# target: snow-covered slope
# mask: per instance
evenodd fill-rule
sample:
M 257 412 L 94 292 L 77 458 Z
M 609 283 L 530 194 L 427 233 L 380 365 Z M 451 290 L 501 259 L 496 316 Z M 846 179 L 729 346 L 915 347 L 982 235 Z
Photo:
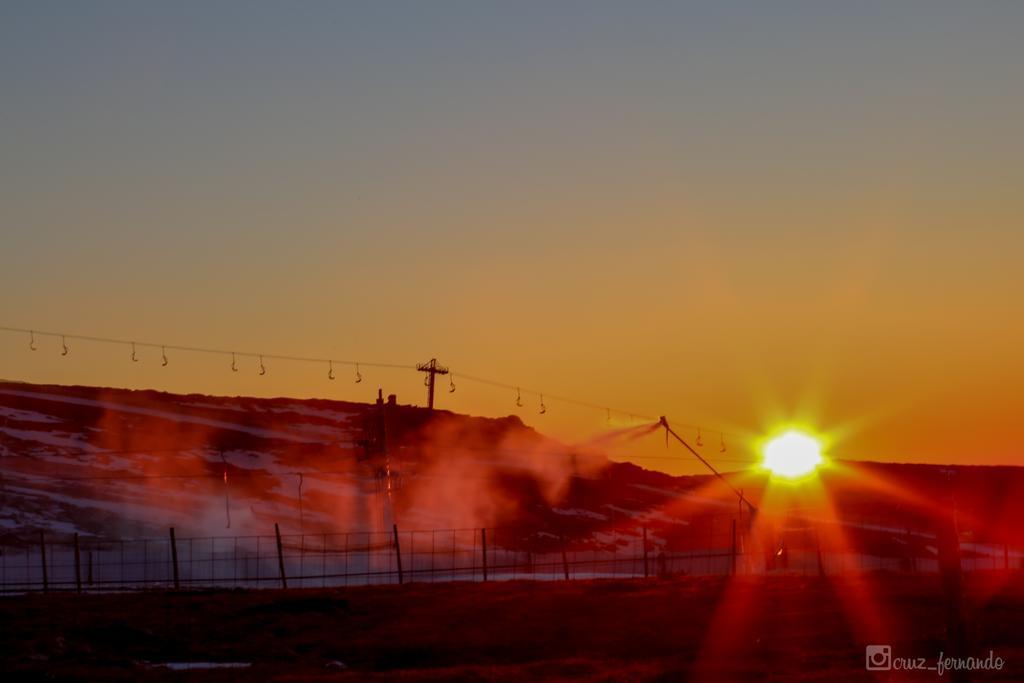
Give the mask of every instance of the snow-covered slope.
M 524 426 L 517 418 L 483 419 L 392 404 L 364 404 L 319 400 L 233 398 L 96 388 L 0 383 L 0 522 L 7 542 L 30 538 L 40 529 L 108 538 L 162 536 L 171 525 L 183 535 L 271 534 L 275 522 L 288 534 L 387 529 L 394 520 L 407 529 L 472 528 L 487 526 L 528 526 L 538 530 L 557 527 L 557 534 L 587 535 L 613 542 L 617 532 L 633 535 L 639 522 L 684 527 L 688 522 L 665 515 L 663 504 L 698 486 L 703 478 L 676 478 L 628 465 L 610 463 L 599 453 L 564 446 Z M 700 499 L 713 512 L 732 504 L 711 498 Z
M 505 528 L 524 529 L 531 543 L 563 538 L 605 550 L 634 544 L 645 525 L 654 544 L 676 550 L 729 546 L 731 517 L 738 512 L 736 498 L 712 477 L 674 477 L 626 463 L 610 463 L 594 446 L 618 435 L 604 434 L 589 446 L 561 444 L 530 429 L 515 417 L 486 419 L 383 402 L 375 405 L 333 401 L 178 395 L 157 392 L 0 382 L 0 546 L 37 542 L 39 529 L 57 535 L 77 532 L 88 538 L 162 538 L 173 525 L 181 537 L 271 535 L 276 522 L 285 534 L 389 530 L 394 522 L 403 530 Z M 845 462 L 821 474 L 833 512 L 855 542 L 898 549 L 909 529 L 927 535 L 952 503 L 964 541 L 1018 545 L 1024 469 Z M 732 480 L 755 502 L 762 500 L 763 477 L 750 470 Z
M 192 534 L 222 534 L 230 525 L 231 533 L 263 533 L 277 521 L 290 526 L 298 523 L 298 471 L 338 471 L 338 475 L 303 476 L 303 524 L 317 529 L 337 524 L 338 501 L 328 505 L 325 497 L 354 501 L 363 497 L 365 483 L 353 467 L 359 415 L 368 409 L 366 405 L 190 396 L 104 389 L 1 384 L 0 389 L 0 454 L 2 458 L 3 496 L 0 524 L 10 530 L 38 527 L 107 536 L 138 535 L 175 525 Z

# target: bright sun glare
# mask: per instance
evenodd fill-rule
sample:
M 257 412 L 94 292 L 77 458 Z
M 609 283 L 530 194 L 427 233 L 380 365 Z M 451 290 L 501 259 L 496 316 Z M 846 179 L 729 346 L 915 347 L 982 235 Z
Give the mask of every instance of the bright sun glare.
M 764 450 L 764 466 L 775 475 L 790 478 L 800 477 L 811 472 L 822 462 L 821 447 L 818 440 L 806 434 L 793 430 L 789 430 L 768 442 Z

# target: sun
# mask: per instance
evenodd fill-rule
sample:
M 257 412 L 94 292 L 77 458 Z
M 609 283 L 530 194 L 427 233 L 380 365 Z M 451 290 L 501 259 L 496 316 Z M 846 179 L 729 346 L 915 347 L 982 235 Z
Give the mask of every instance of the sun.
M 821 446 L 818 440 L 804 433 L 794 430 L 789 430 L 774 438 L 767 443 L 764 449 L 764 457 L 763 466 L 769 470 L 772 474 L 786 478 L 797 478 L 813 472 L 823 461 L 821 453 Z

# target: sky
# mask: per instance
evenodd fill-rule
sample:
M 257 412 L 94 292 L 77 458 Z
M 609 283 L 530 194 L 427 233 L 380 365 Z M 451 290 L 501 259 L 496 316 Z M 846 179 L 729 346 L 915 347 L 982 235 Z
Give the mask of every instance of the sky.
M 435 356 L 455 370 L 456 393 L 440 392 L 439 406 L 481 415 L 519 414 L 527 423 L 566 441 L 586 439 L 606 428 L 606 414 L 548 400 L 545 415 L 531 394 L 518 409 L 513 392 L 458 379 L 461 372 L 644 415 L 669 415 L 692 440 L 699 424 L 707 450 L 727 469 L 741 466 L 760 434 L 797 422 L 827 436 L 833 457 L 939 463 L 1023 463 L 1024 183 L 1024 4 L 1009 2 L 709 2 L 703 3 L 491 2 L 33 2 L 0 4 L 0 325 L 173 344 L 412 365 Z M 365 370 L 358 386 L 344 368 L 332 383 L 324 366 L 277 363 L 262 377 L 248 358 L 236 374 L 222 358 L 174 353 L 166 369 L 150 349 L 134 364 L 124 348 L 79 342 L 62 358 L 59 340 L 43 339 L 31 353 L 25 336 L 0 332 L 0 378 L 38 382 L 93 384 L 190 392 L 373 400 L 379 387 L 409 403 L 425 402 L 421 377 L 410 371 Z M 641 465 L 690 472 L 689 461 L 669 460 L 659 439 L 629 448 Z

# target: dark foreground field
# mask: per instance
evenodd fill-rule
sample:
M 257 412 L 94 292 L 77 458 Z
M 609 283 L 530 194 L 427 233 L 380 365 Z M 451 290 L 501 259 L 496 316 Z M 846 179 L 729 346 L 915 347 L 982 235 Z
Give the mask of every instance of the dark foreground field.
M 891 624 L 889 634 L 859 632 L 846 615 L 863 600 L 865 586 L 853 579 L 824 579 L 789 576 L 659 580 L 415 585 L 324 590 L 9 596 L 0 599 L 0 667 L 6 678 L 137 680 L 191 679 L 200 680 L 603 680 L 951 680 L 934 673 L 874 678 L 864 670 L 864 638 L 886 637 L 897 655 L 934 657 L 945 648 L 945 608 L 938 577 L 873 575 L 866 585 Z M 974 675 L 974 680 L 1018 680 L 1024 678 L 1024 579 L 1016 575 L 972 575 L 967 582 L 964 602 L 971 650 L 993 651 L 1008 661 L 1002 673 Z M 177 672 L 158 666 L 161 662 L 251 662 L 249 669 Z

